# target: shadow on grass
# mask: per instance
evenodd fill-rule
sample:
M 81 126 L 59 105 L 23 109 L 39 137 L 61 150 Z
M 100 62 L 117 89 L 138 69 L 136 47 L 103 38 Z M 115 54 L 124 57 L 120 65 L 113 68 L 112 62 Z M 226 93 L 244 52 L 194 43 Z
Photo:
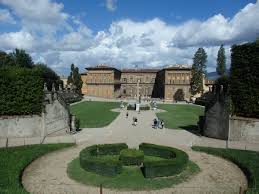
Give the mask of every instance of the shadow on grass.
M 189 132 L 195 134 L 193 135 L 202 136 L 201 132 L 198 127 L 197 125 L 188 125 L 184 126 L 179 126 L 179 128 L 183 129 Z

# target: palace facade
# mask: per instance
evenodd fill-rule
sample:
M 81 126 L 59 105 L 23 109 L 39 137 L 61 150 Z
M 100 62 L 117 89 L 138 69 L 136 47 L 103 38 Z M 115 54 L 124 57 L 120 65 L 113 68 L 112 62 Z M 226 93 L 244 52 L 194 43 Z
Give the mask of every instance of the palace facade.
M 183 65 L 173 66 L 161 69 L 125 69 L 119 70 L 113 67 L 108 66 L 104 65 L 98 65 L 94 67 L 90 67 L 86 68 L 87 72 L 80 74 L 83 82 L 82 92 L 84 95 L 108 98 L 133 98 L 137 96 L 137 85 L 139 85 L 139 93 L 142 98 L 161 98 L 167 100 L 174 100 L 174 95 L 178 90 L 182 90 L 184 95 L 184 99 L 189 101 L 191 96 L 190 92 L 190 88 L 191 68 Z

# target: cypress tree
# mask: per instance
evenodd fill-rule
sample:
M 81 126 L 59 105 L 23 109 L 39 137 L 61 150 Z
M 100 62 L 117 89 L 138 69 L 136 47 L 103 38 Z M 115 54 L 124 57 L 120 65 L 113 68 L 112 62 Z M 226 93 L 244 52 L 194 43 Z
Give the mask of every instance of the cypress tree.
M 225 50 L 223 46 L 224 45 L 221 45 L 218 52 L 217 61 L 217 66 L 216 70 L 218 74 L 218 75 L 223 76 L 225 74 L 226 68 L 226 61 Z
M 207 55 L 204 49 L 203 48 L 199 48 L 196 52 L 193 58 L 193 63 L 191 73 L 192 71 L 191 86 L 191 91 L 192 95 L 194 95 L 198 93 L 203 92 L 203 76 L 206 72 L 206 69 Z

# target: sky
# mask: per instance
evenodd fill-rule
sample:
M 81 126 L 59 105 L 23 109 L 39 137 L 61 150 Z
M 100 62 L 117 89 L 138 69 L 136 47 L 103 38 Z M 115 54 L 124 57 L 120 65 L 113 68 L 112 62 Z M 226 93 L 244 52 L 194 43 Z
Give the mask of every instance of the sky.
M 226 50 L 227 66 L 230 66 L 231 45 L 254 41 L 259 34 L 259 2 L 255 0 L 180 0 L 65 0 L 0 0 L 0 50 L 11 52 L 16 48 L 24 49 L 32 56 L 34 61 L 44 63 L 51 67 L 60 75 L 69 75 L 71 62 L 79 67 L 80 71 L 84 72 L 86 67 L 101 64 L 107 64 L 119 68 L 132 68 L 136 67 L 143 68 L 157 68 L 169 65 L 183 64 L 192 65 L 192 57 L 199 47 L 203 47 L 208 55 L 207 72 L 215 71 L 216 65 L 217 53 L 220 45 L 223 44 Z

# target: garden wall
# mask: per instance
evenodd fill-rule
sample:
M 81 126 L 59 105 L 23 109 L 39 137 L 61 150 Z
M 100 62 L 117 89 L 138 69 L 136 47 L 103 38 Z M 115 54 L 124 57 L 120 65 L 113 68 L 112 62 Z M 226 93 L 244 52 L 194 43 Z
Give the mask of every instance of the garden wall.
M 40 115 L 22 116 L 8 116 L 0 117 L 0 138 L 29 137 L 44 137 L 52 133 L 62 130 L 70 130 L 70 115 L 69 110 L 61 99 L 58 99 L 57 96 L 53 98 L 51 92 L 48 97 L 50 98 L 45 105 L 44 111 Z
M 229 140 L 234 141 L 246 141 L 252 143 L 259 143 L 259 119 L 247 118 L 242 117 L 238 117 L 234 116 L 236 117 L 231 117 L 229 121 L 229 128 L 230 132 L 229 136 Z

